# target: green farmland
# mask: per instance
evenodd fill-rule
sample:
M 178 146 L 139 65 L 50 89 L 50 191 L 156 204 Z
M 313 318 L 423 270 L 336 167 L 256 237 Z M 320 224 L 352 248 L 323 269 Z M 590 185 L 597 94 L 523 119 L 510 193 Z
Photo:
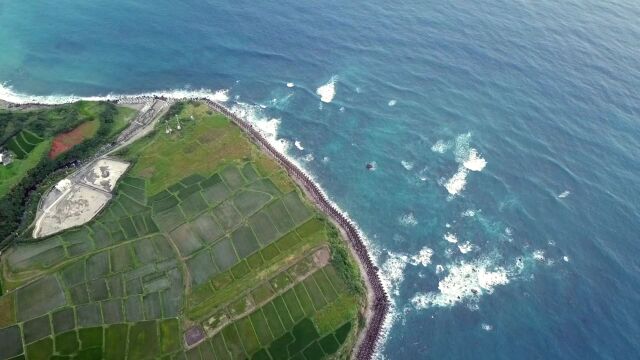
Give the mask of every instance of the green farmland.
M 174 121 L 177 113 L 183 129 L 166 135 L 163 123 L 158 130 L 116 155 L 134 163 L 117 185 L 115 197 L 95 219 L 85 225 L 36 242 L 16 244 L 1 254 L 0 359 L 74 359 L 301 359 L 348 358 L 361 324 L 360 311 L 365 302 L 359 273 L 334 227 L 312 206 L 282 168 L 266 156 L 229 120 L 198 103 L 175 104 L 167 117 Z M 204 335 L 189 343 L 184 335 L 195 330 Z

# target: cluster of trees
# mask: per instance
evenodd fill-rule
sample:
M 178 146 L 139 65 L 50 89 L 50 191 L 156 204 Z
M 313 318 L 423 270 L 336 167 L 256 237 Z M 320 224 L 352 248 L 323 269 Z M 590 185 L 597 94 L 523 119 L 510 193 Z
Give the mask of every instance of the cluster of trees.
M 100 126 L 95 136 L 85 141 L 53 159 L 44 156 L 37 165 L 27 173 L 27 175 L 0 200 L 0 249 L 17 239 L 21 238 L 20 229 L 27 226 L 27 219 L 33 219 L 35 209 L 26 210 L 30 197 L 36 193 L 39 185 L 58 169 L 90 156 L 98 149 L 112 140 L 109 136 L 117 111 L 116 105 L 105 102 L 92 110 L 94 116 L 88 115 L 82 111 L 85 104 L 79 103 L 43 111 L 39 111 L 35 114 L 20 112 L 0 112 L 0 120 L 8 119 L 5 129 L 18 127 L 17 132 L 25 127 L 41 136 L 49 137 L 72 129 L 84 121 L 95 119 L 100 120 Z M 21 127 L 14 122 L 25 120 L 29 121 Z M 49 123 L 41 121 L 49 118 Z

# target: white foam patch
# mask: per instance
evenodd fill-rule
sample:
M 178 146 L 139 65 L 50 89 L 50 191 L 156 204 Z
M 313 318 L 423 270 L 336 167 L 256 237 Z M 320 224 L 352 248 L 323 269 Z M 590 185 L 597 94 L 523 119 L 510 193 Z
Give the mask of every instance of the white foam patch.
M 17 104 L 39 103 L 40 104 L 52 105 L 63 104 L 82 100 L 89 101 L 98 101 L 119 100 L 124 98 L 137 97 L 153 97 L 155 96 L 173 99 L 188 99 L 205 98 L 213 101 L 224 102 L 229 100 L 228 90 L 213 90 L 207 89 L 193 90 L 181 89 L 156 91 L 137 94 L 110 94 L 99 96 L 85 96 L 87 97 L 72 95 L 48 95 L 44 96 L 34 95 L 29 95 L 15 91 L 9 86 L 5 84 L 0 84 L 0 99 Z
M 311 153 L 308 154 L 303 157 L 302 156 L 302 160 L 306 162 L 310 162 L 314 160 L 315 158 L 313 154 Z
M 468 169 L 472 171 L 482 171 L 486 165 L 487 163 L 485 159 L 483 159 L 479 154 L 478 156 L 477 150 L 472 148 L 470 150 L 468 158 L 463 162 L 463 166 Z
M 454 150 L 455 160 L 459 165 L 455 174 L 443 183 L 444 186 L 451 196 L 459 195 L 464 189 L 467 183 L 467 178 L 470 171 L 478 172 L 483 170 L 487 166 L 487 161 L 479 155 L 478 151 L 469 145 L 471 133 L 464 133 L 466 134 L 461 134 L 456 137 Z
M 468 241 L 463 242 L 465 243 L 459 244 L 458 245 L 459 250 L 462 254 L 466 254 L 477 249 L 477 246 L 473 244 Z
M 468 170 L 464 166 L 460 166 L 455 174 L 449 179 L 444 183 L 444 185 L 448 192 L 452 195 L 456 195 L 463 191 L 466 185 L 467 181 Z
M 565 198 L 569 196 L 571 192 L 568 190 L 567 190 L 563 192 L 556 197 L 563 199 L 561 198 Z
M 327 156 L 326 156 L 322 158 L 322 162 L 324 163 L 328 163 L 330 160 L 331 159 Z
M 444 236 L 444 239 L 449 242 L 454 244 L 458 242 L 458 239 L 456 235 L 452 233 L 447 232 Z
M 482 322 L 481 327 L 484 331 L 491 331 L 493 330 L 493 326 L 487 323 L 483 323 Z
M 418 222 L 413 213 L 406 213 L 408 214 L 403 214 L 398 220 L 401 225 L 406 226 L 414 226 L 418 224 Z
M 397 104 L 397 100 L 393 99 L 388 102 L 388 106 L 392 107 L 396 105 Z
M 438 140 L 432 145 L 431 150 L 434 152 L 443 154 L 444 153 L 451 148 L 451 144 L 450 142 L 446 142 L 443 140 Z
M 299 150 L 304 150 L 304 147 L 303 147 L 301 142 L 297 140 L 294 141 L 294 146 Z
M 285 85 L 289 88 L 292 88 L 296 85 L 292 82 L 289 82 Z
M 402 160 L 401 163 L 403 167 L 407 170 L 412 170 L 414 166 L 414 164 L 413 163 L 408 161 Z
M 431 264 L 431 259 L 434 253 L 435 252 L 431 249 L 427 247 L 423 247 L 418 253 L 410 257 L 410 263 L 415 266 L 420 265 L 424 267 L 425 267 Z
M 461 215 L 463 217 L 474 217 L 479 210 L 470 209 L 466 209 Z
M 444 267 L 440 264 L 436 265 L 436 274 L 439 274 L 443 272 L 444 271 Z
M 278 131 L 281 121 L 279 118 L 269 118 L 262 115 L 260 106 L 247 104 L 245 103 L 239 102 L 232 106 L 230 110 L 236 115 L 244 119 L 254 125 L 255 127 L 275 149 L 281 153 L 285 154 L 289 147 L 289 142 L 284 139 L 278 138 Z
M 423 292 L 416 293 L 410 301 L 416 309 L 425 309 L 433 307 L 445 307 L 452 306 L 458 303 L 463 302 L 467 303 L 470 309 L 477 309 L 479 299 L 483 295 L 493 293 L 496 287 L 508 284 L 510 278 L 517 273 L 508 270 L 500 266 L 493 266 L 491 259 L 479 259 L 469 262 L 462 261 L 454 264 L 448 265 L 446 270 L 447 274 L 439 283 L 437 291 Z
M 545 260 L 545 255 L 543 250 L 535 250 L 533 253 L 533 259 L 534 259 L 541 262 Z
M 317 88 L 316 94 L 319 95 L 322 102 L 329 103 L 332 101 L 335 96 L 336 92 L 336 84 L 338 77 L 334 75 L 329 81 L 329 82 Z
M 568 262 L 569 262 L 569 257 L 567 256 L 563 256 L 563 261 Z

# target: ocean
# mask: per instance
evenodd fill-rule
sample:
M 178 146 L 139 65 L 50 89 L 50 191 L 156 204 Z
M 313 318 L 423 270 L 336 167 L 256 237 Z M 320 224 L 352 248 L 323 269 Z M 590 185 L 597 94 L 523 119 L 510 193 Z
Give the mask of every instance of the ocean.
M 63 101 L 71 95 L 81 97 L 160 92 L 177 95 L 203 93 L 221 100 L 265 131 L 278 146 L 310 173 L 365 234 L 392 297 L 393 309 L 378 356 L 384 359 L 640 359 L 640 45 L 640 3 L 633 1 L 550 1 L 334 1 L 314 2 L 285 0 L 276 2 L 167 0 L 53 1 L 0 1 L 0 98 L 18 101 Z

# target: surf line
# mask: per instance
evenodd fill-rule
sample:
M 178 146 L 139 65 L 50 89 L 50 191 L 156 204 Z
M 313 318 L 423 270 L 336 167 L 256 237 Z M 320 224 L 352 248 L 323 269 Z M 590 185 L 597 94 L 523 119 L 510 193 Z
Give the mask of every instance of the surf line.
M 200 100 L 207 104 L 211 109 L 223 114 L 229 118 L 248 134 L 253 140 L 286 169 L 289 174 L 305 192 L 328 216 L 346 238 L 351 251 L 356 255 L 356 259 L 363 273 L 366 277 L 365 281 L 367 289 L 367 307 L 365 311 L 367 319 L 365 330 L 361 333 L 353 351 L 357 360 L 370 360 L 376 352 L 382 332 L 384 323 L 389 311 L 389 298 L 383 286 L 378 273 L 379 269 L 373 262 L 360 232 L 352 220 L 336 208 L 319 187 L 310 177 L 288 158 L 273 147 L 252 124 L 239 117 L 224 106 L 207 98 Z

